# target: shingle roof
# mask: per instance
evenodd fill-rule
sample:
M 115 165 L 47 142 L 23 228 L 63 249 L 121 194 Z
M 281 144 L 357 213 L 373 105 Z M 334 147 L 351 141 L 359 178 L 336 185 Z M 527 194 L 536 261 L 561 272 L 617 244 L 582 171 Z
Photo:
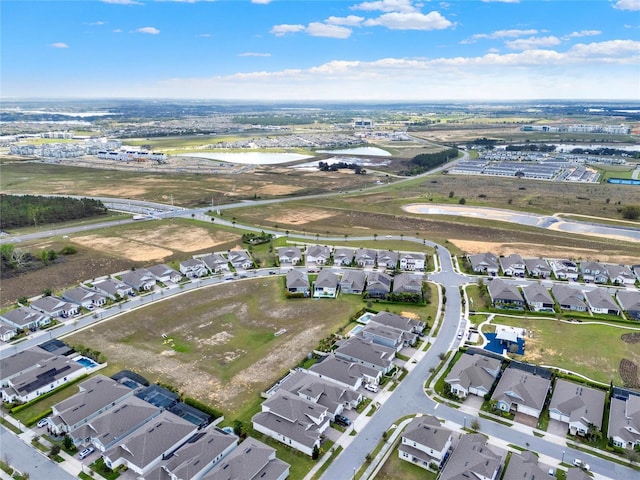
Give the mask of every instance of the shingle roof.
M 524 451 L 519 454 L 512 454 L 507 468 L 502 479 L 503 480 L 542 480 L 549 478 L 548 473 L 541 468 L 538 464 L 538 457 L 532 452 L 528 451 Z
M 498 300 L 515 301 L 523 301 L 523 298 L 517 287 L 515 285 L 509 284 L 498 278 L 496 278 L 489 282 L 488 283 L 488 290 L 492 300 L 494 301 Z
M 498 372 L 502 362 L 497 359 L 478 354 L 472 355 L 464 353 L 451 369 L 444 381 L 450 384 L 458 383 L 466 389 L 470 387 L 482 387 L 489 392 L 497 377 L 490 373 L 491 371 Z
M 342 355 L 360 360 L 385 369 L 389 367 L 395 355 L 395 349 L 382 346 L 356 336 L 344 342 L 334 351 L 337 356 Z
M 283 477 L 289 469 L 289 465 L 275 457 L 275 449 L 272 448 L 252 438 L 247 438 L 221 462 L 202 478 L 202 480 L 252 480 L 256 479 L 265 480 L 274 480 Z
M 515 403 L 541 411 L 545 401 L 550 384 L 550 380 L 509 366 L 503 373 L 493 393 L 492 398 L 510 404 Z
M 505 454 L 495 452 L 487 443 L 487 439 L 482 434 L 468 434 L 463 436 L 458 445 L 450 457 L 440 475 L 439 480 L 451 480 L 455 478 L 467 478 L 460 476 L 471 473 L 470 479 L 475 479 L 477 474 L 487 478 L 492 478 L 497 470 L 501 465 Z
M 358 384 L 358 380 L 362 378 L 364 373 L 372 374 L 371 369 L 346 360 L 337 358 L 332 355 L 327 357 L 323 360 L 311 366 L 309 370 L 321 376 L 350 386 L 354 388 Z
M 329 270 L 322 270 L 318 275 L 315 283 L 315 287 L 330 288 L 337 288 L 339 282 L 339 278 L 337 274 Z
M 340 282 L 341 285 L 347 285 L 352 290 L 363 290 L 365 285 L 365 280 L 366 276 L 364 271 L 360 270 L 346 270 L 343 274 L 342 278 Z
M 452 434 L 450 430 L 442 427 L 440 421 L 435 417 L 431 415 L 425 415 L 425 416 L 413 418 L 406 428 L 402 436 L 408 440 L 414 441 L 416 443 L 436 451 L 442 451 Z
M 54 355 L 38 347 L 33 347 L 7 357 L 0 359 L 0 379 L 7 379 L 21 372 L 26 371 L 52 358 Z
M 542 286 L 543 285 L 537 283 L 533 283 L 523 287 L 523 292 L 524 296 L 528 303 L 547 303 L 554 304 L 554 301 L 546 287 Z

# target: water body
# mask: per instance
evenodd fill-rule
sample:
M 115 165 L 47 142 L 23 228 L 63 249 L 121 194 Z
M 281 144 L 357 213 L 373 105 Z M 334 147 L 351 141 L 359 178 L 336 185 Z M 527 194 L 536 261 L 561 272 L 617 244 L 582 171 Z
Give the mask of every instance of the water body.
M 423 204 L 412 204 L 402 207 L 406 212 L 429 215 L 444 215 L 459 216 L 506 222 L 571 233 L 600 237 L 616 239 L 633 242 L 640 242 L 640 228 L 609 226 L 594 223 L 577 221 L 559 217 L 491 208 L 466 206 L 433 205 Z
M 256 152 L 242 152 L 236 153 L 226 152 L 205 152 L 201 153 L 193 153 L 181 154 L 182 157 L 203 158 L 207 159 L 239 164 L 256 165 L 271 165 L 282 164 L 312 158 L 312 156 L 293 153 L 278 153 Z
M 382 156 L 393 156 L 385 150 L 375 147 L 356 147 L 354 148 L 350 148 L 334 150 L 318 150 L 317 153 L 341 154 L 354 155 Z

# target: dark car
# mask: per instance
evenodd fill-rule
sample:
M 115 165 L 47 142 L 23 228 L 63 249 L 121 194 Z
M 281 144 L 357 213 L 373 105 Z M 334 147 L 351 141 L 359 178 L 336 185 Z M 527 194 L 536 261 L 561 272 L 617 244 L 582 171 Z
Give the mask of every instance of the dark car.
M 348 426 L 351 424 L 351 420 L 348 418 L 344 416 L 340 415 L 336 415 L 335 418 L 335 423 L 336 423 L 343 426 Z

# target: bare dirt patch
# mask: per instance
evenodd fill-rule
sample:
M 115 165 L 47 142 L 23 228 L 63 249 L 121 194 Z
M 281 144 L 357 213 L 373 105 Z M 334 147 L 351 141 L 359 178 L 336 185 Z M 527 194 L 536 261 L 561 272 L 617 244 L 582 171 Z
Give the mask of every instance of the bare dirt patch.
M 635 332 L 631 333 L 628 333 L 621 336 L 622 341 L 631 344 L 635 344 L 640 343 L 640 332 Z
M 412 319 L 420 319 L 419 315 L 418 315 L 413 312 L 402 311 L 400 314 L 402 316 Z
M 271 217 L 266 219 L 269 221 L 278 224 L 282 224 L 301 225 L 333 217 L 333 214 L 325 210 L 314 209 L 310 208 L 303 208 L 283 214 L 277 217 Z
M 187 227 L 169 224 L 165 224 L 153 229 L 147 229 L 136 231 L 128 231 L 127 235 L 136 241 L 149 244 L 165 247 L 169 249 L 186 252 L 191 252 L 211 248 L 229 241 L 236 239 L 237 235 L 227 232 L 218 231 L 212 232 L 204 228 L 193 226 Z
M 171 255 L 173 251 L 139 242 L 118 237 L 106 237 L 95 235 L 88 235 L 85 236 L 71 238 L 72 242 L 101 252 L 107 252 L 136 261 L 143 262 L 163 259 Z
M 640 380 L 638 376 L 638 366 L 632 361 L 628 359 L 623 358 L 620 362 L 619 367 L 619 372 L 622 379 L 625 387 L 630 388 L 640 388 Z

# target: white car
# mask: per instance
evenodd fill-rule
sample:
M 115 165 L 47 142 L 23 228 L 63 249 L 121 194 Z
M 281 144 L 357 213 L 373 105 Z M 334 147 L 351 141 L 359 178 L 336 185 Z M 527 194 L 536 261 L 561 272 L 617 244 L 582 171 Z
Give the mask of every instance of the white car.
M 80 452 L 79 457 L 81 459 L 83 459 L 95 451 L 93 447 L 88 447 Z
M 48 418 L 43 418 L 37 422 L 37 427 L 41 428 L 47 425 L 48 423 Z
M 578 459 L 574 459 L 573 464 L 573 465 L 582 469 L 586 471 L 590 471 L 590 466 L 586 463 L 583 461 Z
M 373 384 L 365 384 L 364 388 L 369 391 L 375 393 L 379 392 L 378 391 L 378 386 Z

